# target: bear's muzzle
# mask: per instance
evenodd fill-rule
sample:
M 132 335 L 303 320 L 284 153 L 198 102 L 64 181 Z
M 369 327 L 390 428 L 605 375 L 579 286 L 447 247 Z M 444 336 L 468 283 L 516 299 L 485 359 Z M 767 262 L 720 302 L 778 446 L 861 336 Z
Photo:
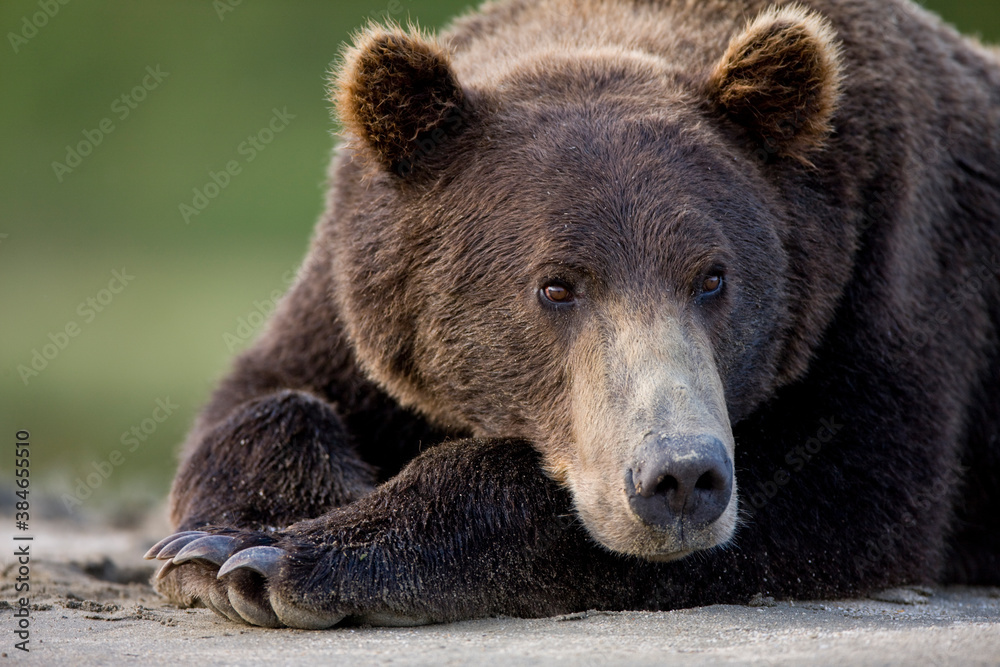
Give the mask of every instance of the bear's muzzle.
M 724 445 L 718 438 L 708 435 L 672 437 L 662 433 L 648 433 L 636 454 L 635 460 L 625 471 L 625 489 L 630 508 L 641 520 L 652 528 L 677 532 L 683 538 L 685 532 L 703 529 L 720 518 L 728 506 L 733 492 L 733 465 Z

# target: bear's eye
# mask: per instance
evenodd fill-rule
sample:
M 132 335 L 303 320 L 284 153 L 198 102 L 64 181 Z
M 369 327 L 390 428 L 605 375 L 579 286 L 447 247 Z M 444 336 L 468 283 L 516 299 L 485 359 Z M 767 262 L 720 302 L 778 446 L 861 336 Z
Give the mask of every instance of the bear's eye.
M 714 296 L 720 292 L 724 283 L 723 275 L 720 273 L 713 273 L 704 277 L 704 278 L 700 286 L 700 291 L 699 296 L 703 298 Z
M 540 288 L 539 293 L 540 299 L 544 302 L 557 305 L 567 305 L 573 303 L 574 299 L 574 295 L 571 289 L 564 284 L 557 282 L 551 282 Z

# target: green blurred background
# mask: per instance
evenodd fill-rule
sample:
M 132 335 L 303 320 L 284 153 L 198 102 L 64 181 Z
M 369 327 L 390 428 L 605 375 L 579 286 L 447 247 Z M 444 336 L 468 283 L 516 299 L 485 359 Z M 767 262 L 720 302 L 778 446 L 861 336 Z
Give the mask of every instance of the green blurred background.
M 465 0 L 376 0 L 351 2 L 220 0 L 142 2 L 5 0 L 0 6 L 4 43 L 0 48 L 0 148 L 0 331 L 0 443 L 7 443 L 0 470 L 12 469 L 15 430 L 31 431 L 33 488 L 56 498 L 74 493 L 87 478 L 98 482 L 73 513 L 146 508 L 165 494 L 174 471 L 177 448 L 198 409 L 269 301 L 301 260 L 322 202 L 324 177 L 335 130 L 325 95 L 326 72 L 352 30 L 379 15 L 436 28 L 473 3 Z M 1000 2 L 935 0 L 925 3 L 964 31 L 994 42 L 1000 39 Z M 233 159 L 241 168 L 198 215 L 185 222 L 180 209 Z M 274 108 L 295 116 L 250 160 L 244 141 L 269 126 Z M 35 350 L 52 357 L 38 374 L 23 378 L 18 366 L 31 368 Z M 104 292 L 115 270 L 135 277 L 118 293 Z M 67 145 L 95 143 L 89 155 L 67 161 Z M 46 7 L 59 9 L 35 31 L 24 24 Z M 152 421 L 158 400 L 179 406 L 161 423 Z M 146 440 L 121 440 L 135 426 Z M 75 337 L 60 336 L 71 322 L 80 327 Z M 123 453 L 116 465 L 105 463 L 114 449 Z M 145 80 L 148 89 L 121 100 Z M 7 489 L 13 477 L 4 471 L 0 489 Z

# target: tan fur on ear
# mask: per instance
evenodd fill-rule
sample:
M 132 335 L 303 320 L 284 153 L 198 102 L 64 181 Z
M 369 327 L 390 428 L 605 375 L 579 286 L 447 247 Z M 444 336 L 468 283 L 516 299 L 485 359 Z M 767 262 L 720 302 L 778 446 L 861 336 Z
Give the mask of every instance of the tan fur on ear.
M 354 46 L 346 51 L 343 65 L 333 78 L 333 100 L 345 130 L 361 140 L 384 165 L 401 173 L 409 171 L 408 162 L 418 149 L 418 141 L 425 135 L 441 127 L 453 115 L 459 112 L 464 103 L 464 96 L 451 67 L 449 54 L 432 39 L 415 30 L 407 32 L 397 26 L 386 27 L 373 25 L 355 37 Z
M 737 122 L 755 134 L 769 150 L 806 162 L 808 153 L 822 145 L 831 130 L 831 120 L 839 98 L 842 73 L 840 47 L 834 31 L 826 19 L 797 5 L 778 8 L 772 7 L 762 13 L 731 39 L 725 54 L 710 75 L 709 94 Z

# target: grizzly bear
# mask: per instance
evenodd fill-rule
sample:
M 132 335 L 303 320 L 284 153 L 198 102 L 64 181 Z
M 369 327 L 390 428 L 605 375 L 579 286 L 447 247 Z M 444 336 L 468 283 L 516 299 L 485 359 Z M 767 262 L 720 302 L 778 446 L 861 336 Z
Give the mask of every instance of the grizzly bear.
M 171 518 L 178 532 L 153 547 L 147 556 L 165 560 L 156 588 L 178 604 L 202 603 L 225 617 L 254 625 L 323 628 L 342 623 L 417 624 L 491 615 L 542 616 L 588 609 L 659 609 L 746 601 L 757 593 L 782 598 L 856 595 L 908 582 L 1000 583 L 1000 58 L 906 0 L 813 0 L 796 4 L 748 0 L 504 0 L 459 19 L 437 39 L 416 29 L 370 26 L 347 52 L 332 85 L 344 139 L 333 161 L 327 208 L 296 282 L 253 347 L 239 357 L 192 430 L 172 489 Z

